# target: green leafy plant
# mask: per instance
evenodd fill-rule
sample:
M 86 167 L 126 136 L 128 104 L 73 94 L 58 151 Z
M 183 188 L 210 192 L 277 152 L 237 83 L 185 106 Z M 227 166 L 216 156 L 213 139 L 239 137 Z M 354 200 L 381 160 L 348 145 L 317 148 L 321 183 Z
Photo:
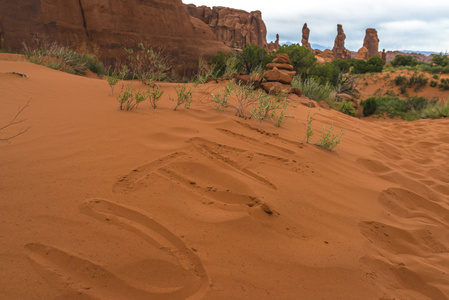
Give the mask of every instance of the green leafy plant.
M 437 87 L 438 85 L 438 81 L 432 80 L 431 79 L 430 86 L 431 87 Z
M 415 66 L 419 63 L 418 62 L 417 58 L 411 55 L 396 55 L 392 61 L 391 60 L 391 65 L 395 67 L 402 66 Z
M 147 84 L 153 80 L 163 80 L 167 78 L 167 73 L 171 68 L 171 58 L 163 52 L 163 48 L 155 49 L 142 43 L 138 43 L 137 48 L 125 48 L 126 58 L 126 65 L 128 65 L 130 70 L 132 79 L 136 78 L 140 80 L 142 83 Z
M 177 95 L 177 102 L 174 111 L 176 111 L 179 106 L 183 104 L 186 109 L 189 109 L 192 101 L 192 97 L 193 91 L 184 84 L 185 85 L 178 85 L 178 88 L 174 88 Z
M 148 92 L 146 91 L 136 90 L 138 91 L 134 93 L 134 98 L 135 102 L 133 107 L 137 107 L 139 103 L 143 102 L 143 101 L 147 100 L 148 96 Z
M 311 53 L 311 51 L 307 48 L 298 44 L 294 44 L 290 45 L 282 45 L 275 53 L 284 53 L 288 54 L 290 59 L 290 63 L 292 64 L 294 69 L 297 73 L 297 75 L 303 79 L 305 79 L 310 69 L 316 65 L 317 58 Z
M 133 103 L 134 99 L 133 97 L 134 93 L 134 89 L 129 85 L 124 89 L 122 89 L 117 97 L 117 101 L 119 102 L 119 109 L 122 110 L 132 110 L 133 106 L 134 107 Z
M 314 130 L 312 128 L 313 117 L 315 116 L 316 112 L 312 115 L 310 115 L 310 109 L 307 116 L 306 139 L 306 143 L 310 143 L 310 140 L 311 138 L 314 134 Z
M 363 107 L 363 114 L 364 116 L 368 116 L 372 115 L 376 112 L 377 108 L 378 104 L 377 106 L 376 98 L 374 97 L 369 97 L 369 98 L 364 101 L 363 101 L 360 103 Z
M 115 85 L 120 81 L 120 78 L 116 71 L 115 70 L 111 72 L 109 71 L 108 70 L 107 77 L 107 81 L 111 89 L 111 96 L 113 96 L 113 93 Z
M 324 101 L 328 103 L 331 107 L 335 105 L 334 104 L 336 93 L 336 88 L 332 86 L 329 82 L 323 85 L 317 79 L 313 78 L 314 77 L 303 80 L 298 76 L 295 76 L 292 83 L 292 87 L 300 89 L 303 93 L 307 97 L 316 101 Z
M 149 100 L 152 107 L 155 109 L 157 108 L 157 104 L 164 92 L 163 90 L 160 90 L 158 85 L 153 83 L 150 83 L 149 85 L 148 92 L 147 90 Z
M 327 130 L 325 125 L 323 123 L 322 134 L 320 138 L 320 140 L 315 144 L 332 152 L 341 141 L 344 134 L 344 131 L 342 127 L 341 129 L 341 133 L 342 134 L 338 135 L 332 133 L 333 129 L 333 123 Z
M 355 116 L 357 112 L 356 111 L 351 101 L 342 100 L 339 105 L 339 111 L 350 116 Z
M 235 86 L 233 81 L 229 81 L 225 86 L 224 91 L 219 92 L 218 94 L 211 94 L 216 104 L 215 106 L 218 110 L 222 111 L 226 110 L 229 105 L 229 98 Z
M 439 88 L 445 90 L 449 90 L 449 79 L 447 79 L 441 78 L 440 81 Z

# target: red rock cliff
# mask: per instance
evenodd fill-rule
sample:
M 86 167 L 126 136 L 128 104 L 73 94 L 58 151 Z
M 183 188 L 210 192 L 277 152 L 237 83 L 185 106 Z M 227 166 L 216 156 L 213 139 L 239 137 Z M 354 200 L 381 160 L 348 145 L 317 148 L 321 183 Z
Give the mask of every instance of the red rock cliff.
M 230 51 L 229 47 L 216 40 L 210 28 L 190 17 L 184 4 L 179 0 L 31 0 L 9 1 L 0 1 L 0 27 L 2 47 L 17 50 L 22 50 L 22 42 L 26 43 L 32 40 L 33 36 L 45 37 L 48 41 L 57 41 L 71 46 L 78 49 L 94 52 L 106 63 L 113 63 L 123 57 L 124 53 L 123 48 L 135 48 L 140 41 L 156 48 L 163 47 L 167 54 L 172 56 L 178 72 L 183 73 L 188 73 L 196 69 L 199 56 L 211 57 L 218 51 Z
M 259 11 L 247 12 L 243 10 L 234 9 L 223 7 L 215 7 L 211 8 L 206 6 L 200 6 L 198 7 L 190 3 L 187 8 L 190 15 L 199 19 L 210 26 L 216 37 L 220 41 L 231 47 L 242 48 L 247 44 L 257 45 L 261 47 L 268 48 L 266 39 L 267 31 L 265 24 L 262 19 L 261 12 Z

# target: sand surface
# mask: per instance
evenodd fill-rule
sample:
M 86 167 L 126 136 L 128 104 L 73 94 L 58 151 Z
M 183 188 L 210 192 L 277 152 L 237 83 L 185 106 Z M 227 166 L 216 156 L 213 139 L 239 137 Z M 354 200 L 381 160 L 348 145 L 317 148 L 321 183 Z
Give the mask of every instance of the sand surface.
M 30 106 L 21 115 L 25 122 L 0 134 L 0 138 L 31 125 L 30 130 L 8 144 L 0 143 L 0 299 L 449 299 L 449 119 L 408 122 L 359 120 L 331 110 L 316 110 L 313 141 L 317 141 L 323 124 L 345 129 L 343 140 L 334 153 L 304 142 L 308 109 L 302 105 L 289 107 L 287 124 L 280 128 L 264 121 L 261 131 L 257 121 L 237 118 L 232 110 L 220 112 L 214 108 L 210 93 L 221 88 L 222 83 L 211 83 L 196 87 L 191 109 L 173 110 L 176 84 L 160 83 L 165 93 L 158 109 L 154 110 L 145 102 L 132 112 L 121 111 L 105 80 L 71 75 L 1 55 L 0 60 L 0 125 L 6 122 L 31 98 Z M 26 73 L 26 79 L 6 72 Z

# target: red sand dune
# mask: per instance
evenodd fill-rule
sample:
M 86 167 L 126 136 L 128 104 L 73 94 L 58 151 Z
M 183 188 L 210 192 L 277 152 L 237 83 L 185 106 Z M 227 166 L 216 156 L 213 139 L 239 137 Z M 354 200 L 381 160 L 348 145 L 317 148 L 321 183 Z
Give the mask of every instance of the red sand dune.
M 308 109 L 303 106 L 289 107 L 287 123 L 280 129 L 265 121 L 260 131 L 258 121 L 237 118 L 232 111 L 220 112 L 215 109 L 210 94 L 223 84 L 210 83 L 196 87 L 191 108 L 173 112 L 174 84 L 160 83 L 165 92 L 158 109 L 152 110 L 147 102 L 130 112 L 119 111 L 105 80 L 75 76 L 25 62 L 9 61 L 4 54 L 0 62 L 1 122 L 5 123 L 31 98 L 30 106 L 21 114 L 27 121 L 8 131 L 0 131 L 0 138 L 24 127 L 32 126 L 30 130 L 7 144 L 0 144 L 0 279 L 0 298 L 9 299 L 449 299 L 449 120 L 422 120 L 409 123 L 361 120 L 328 110 L 318 110 L 313 124 L 317 141 L 323 123 L 345 129 L 343 140 L 333 153 L 304 142 Z M 26 73 L 26 79 L 6 72 Z

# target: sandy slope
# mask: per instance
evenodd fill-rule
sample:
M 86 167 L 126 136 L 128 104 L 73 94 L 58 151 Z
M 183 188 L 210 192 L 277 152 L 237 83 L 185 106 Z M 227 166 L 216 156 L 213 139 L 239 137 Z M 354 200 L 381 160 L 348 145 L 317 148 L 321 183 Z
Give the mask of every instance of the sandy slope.
M 302 106 L 288 108 L 292 116 L 281 129 L 265 121 L 260 131 L 257 121 L 235 118 L 232 111 L 222 113 L 213 108 L 209 94 L 221 86 L 213 83 L 197 87 L 191 110 L 172 111 L 175 84 L 161 83 L 166 94 L 155 112 L 145 103 L 132 113 L 119 111 L 106 81 L 70 75 L 28 63 L 2 60 L 0 64 L 1 122 L 6 122 L 29 98 L 33 100 L 22 116 L 27 119 L 22 125 L 33 127 L 10 144 L 0 144 L 0 298 L 7 299 L 401 299 L 449 299 L 449 149 L 448 120 L 424 120 L 410 123 L 363 121 L 328 110 L 317 111 L 314 123 L 316 142 L 323 123 L 345 128 L 345 135 L 335 154 L 302 142 L 305 132 L 308 109 Z M 4 72 L 24 72 L 28 79 Z

